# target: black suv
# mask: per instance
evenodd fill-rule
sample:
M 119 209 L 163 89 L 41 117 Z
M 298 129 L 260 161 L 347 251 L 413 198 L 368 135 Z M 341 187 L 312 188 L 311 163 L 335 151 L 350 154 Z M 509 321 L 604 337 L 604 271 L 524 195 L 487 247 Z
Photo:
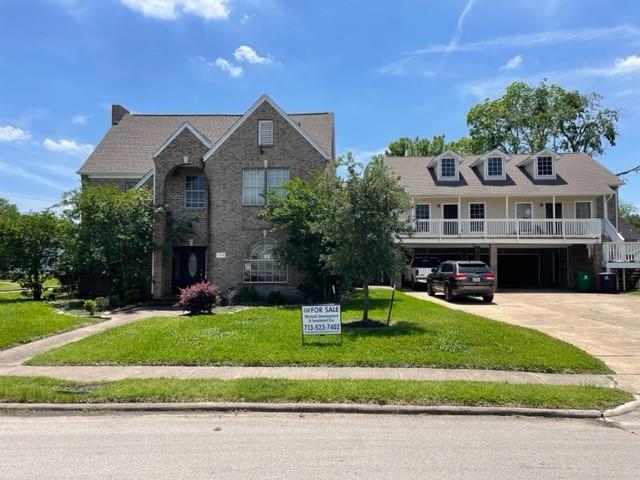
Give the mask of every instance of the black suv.
M 446 301 L 452 301 L 455 297 L 472 296 L 481 296 L 486 303 L 491 303 L 494 297 L 496 281 L 496 276 L 485 263 L 478 261 L 444 261 L 438 268 L 434 268 L 427 278 L 427 290 L 429 295 L 433 296 L 438 292 L 444 293 Z

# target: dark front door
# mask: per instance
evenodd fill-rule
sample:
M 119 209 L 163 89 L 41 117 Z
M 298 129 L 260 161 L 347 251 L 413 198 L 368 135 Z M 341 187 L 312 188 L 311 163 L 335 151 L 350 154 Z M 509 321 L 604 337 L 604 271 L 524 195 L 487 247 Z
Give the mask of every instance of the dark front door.
M 546 219 L 550 219 L 554 218 L 553 211 L 552 206 L 553 208 L 553 203 L 545 203 L 545 207 Z M 556 203 L 555 206 L 555 218 L 557 219 L 561 219 L 562 217 L 562 203 Z
M 443 204 L 443 232 L 441 232 L 445 235 L 458 235 L 458 204 Z
M 205 279 L 205 261 L 206 247 L 174 247 L 173 268 L 173 290 L 177 292 L 178 288 L 184 288 Z
M 556 235 L 562 235 L 562 221 L 556 221 L 554 225 L 553 222 L 548 222 L 547 230 L 547 234 Z M 554 219 L 554 203 L 545 203 L 545 215 L 547 219 Z M 562 203 L 555 203 L 555 220 L 562 219 Z

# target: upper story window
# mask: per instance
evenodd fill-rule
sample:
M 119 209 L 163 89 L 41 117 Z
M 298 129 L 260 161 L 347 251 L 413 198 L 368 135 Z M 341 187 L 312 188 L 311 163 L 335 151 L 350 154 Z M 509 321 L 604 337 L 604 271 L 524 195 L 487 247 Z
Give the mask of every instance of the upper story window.
M 272 192 L 280 197 L 284 197 L 287 193 L 283 185 L 289 181 L 289 169 L 281 168 L 272 168 L 270 169 L 247 169 L 243 170 L 243 205 L 264 205 L 267 197 L 267 192 Z
M 205 180 L 204 175 L 186 175 L 185 192 L 185 208 L 204 208 L 205 204 Z
M 259 120 L 258 125 L 258 144 L 261 146 L 269 146 L 273 145 L 273 120 Z
M 551 177 L 554 175 L 554 171 L 553 158 L 550 156 L 541 156 L 537 157 L 536 166 L 536 171 L 537 177 Z
M 487 178 L 498 177 L 503 177 L 504 173 L 503 157 L 489 157 L 487 160 Z
M 453 158 L 444 158 L 440 160 L 441 178 L 446 179 L 451 179 L 457 177 L 457 169 L 456 160 Z
M 426 220 L 430 219 L 430 205 L 428 204 L 416 204 L 415 207 L 415 219 L 418 220 Z

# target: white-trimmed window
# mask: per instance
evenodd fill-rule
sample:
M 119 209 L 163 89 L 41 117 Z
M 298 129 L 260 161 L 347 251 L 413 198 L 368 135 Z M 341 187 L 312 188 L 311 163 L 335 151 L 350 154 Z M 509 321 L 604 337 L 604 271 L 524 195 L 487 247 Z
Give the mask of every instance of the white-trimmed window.
M 265 169 L 245 169 L 243 172 L 243 205 L 265 205 Z
M 504 172 L 503 157 L 489 157 L 487 160 L 487 178 L 501 178 L 504 176 Z
M 205 208 L 205 180 L 204 175 L 187 175 L 185 182 L 185 208 Z
M 273 133 L 273 120 L 258 120 L 258 144 L 261 146 L 271 146 L 274 144 Z
M 536 158 L 536 176 L 541 178 L 546 177 L 554 177 L 554 163 L 553 165 L 554 159 L 550 156 L 541 156 Z
M 284 198 L 286 195 L 286 191 L 283 185 L 289 181 L 289 169 L 281 168 L 273 168 L 267 170 L 267 191 L 269 194 L 273 192 L 280 198 Z
M 455 179 L 457 176 L 457 170 L 456 159 L 452 158 L 444 158 L 440 160 L 440 171 L 442 179 Z
M 253 245 L 244 261 L 244 269 L 243 278 L 245 283 L 287 283 L 287 271 L 286 266 L 281 263 L 274 252 L 274 243 L 268 240 L 264 240 Z
M 575 219 L 588 219 L 592 218 L 592 203 L 589 201 L 575 201 Z
M 415 222 L 415 228 L 418 233 L 425 233 L 430 231 L 430 204 L 416 204 L 414 208 Z

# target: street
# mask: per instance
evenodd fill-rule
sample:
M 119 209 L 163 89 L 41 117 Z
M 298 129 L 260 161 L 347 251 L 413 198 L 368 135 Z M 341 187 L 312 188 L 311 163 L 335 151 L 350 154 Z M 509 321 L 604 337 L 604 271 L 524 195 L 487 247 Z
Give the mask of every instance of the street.
M 36 416 L 24 415 L 0 416 L 0 478 L 23 479 L 129 478 L 208 479 L 361 478 L 372 479 L 445 478 L 502 479 L 525 478 L 636 479 L 640 470 L 640 436 L 594 421 L 541 419 L 509 417 L 286 414 L 239 413 L 235 414 L 195 414 L 119 414 Z

